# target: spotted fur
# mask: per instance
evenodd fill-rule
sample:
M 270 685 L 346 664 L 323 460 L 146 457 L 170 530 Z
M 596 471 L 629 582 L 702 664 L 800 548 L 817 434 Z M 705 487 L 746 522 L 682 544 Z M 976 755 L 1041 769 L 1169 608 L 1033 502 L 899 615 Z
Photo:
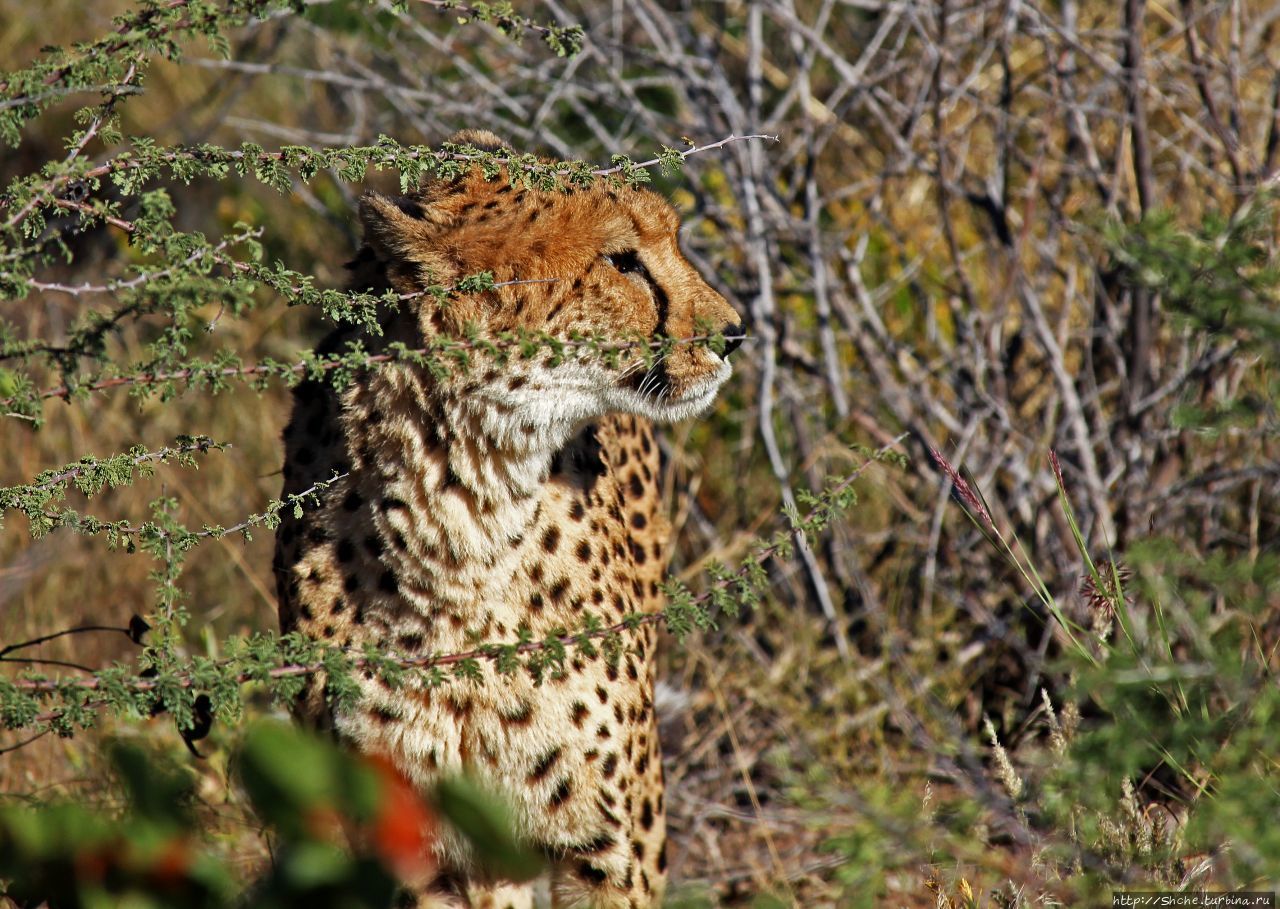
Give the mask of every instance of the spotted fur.
M 659 454 L 650 421 L 684 419 L 704 412 L 730 372 L 726 357 L 698 345 L 678 345 L 662 362 L 651 365 L 634 356 L 617 365 L 575 358 L 553 367 L 546 357 L 474 360 L 470 369 L 434 377 L 425 367 L 399 365 L 362 374 L 340 394 L 318 381 L 299 386 L 286 436 L 285 493 L 296 493 L 338 472 L 347 476 L 324 493 L 322 504 L 280 524 L 275 560 L 282 628 L 353 648 L 372 642 L 404 655 L 444 653 L 575 627 L 588 612 L 614 622 L 625 613 L 659 611 L 669 529 L 658 503 Z M 305 720 L 330 726 L 358 749 L 383 755 L 425 791 L 440 775 L 467 772 L 510 802 L 518 832 L 549 856 L 555 906 L 648 907 L 660 904 L 666 872 L 662 767 L 653 707 L 655 630 L 650 626 L 634 634 L 620 661 L 573 655 L 564 672 L 537 685 L 525 672 L 501 677 L 486 662 L 483 683 L 391 689 L 375 678 L 363 678 L 358 708 L 331 716 L 319 678 L 297 705 Z M 523 281 L 438 306 L 422 297 L 383 314 L 381 338 L 359 337 L 374 352 L 396 341 L 418 349 L 428 338 L 473 324 L 492 332 L 526 327 L 566 338 L 575 330 L 677 338 L 723 330 L 735 346 L 742 333 L 739 318 L 678 251 L 676 214 L 652 192 L 604 185 L 566 193 L 519 188 L 473 172 L 453 180 L 431 182 L 405 199 L 366 194 L 360 206 L 366 241 L 354 265 L 359 286 L 407 293 L 488 269 L 498 282 Z M 531 888 L 479 878 L 464 843 L 447 832 L 436 846 L 440 875 L 416 897 L 420 905 L 528 909 Z M 323 349 L 337 350 L 358 336 L 348 328 L 331 335 Z M 456 139 L 497 148 L 496 137 L 469 132 Z

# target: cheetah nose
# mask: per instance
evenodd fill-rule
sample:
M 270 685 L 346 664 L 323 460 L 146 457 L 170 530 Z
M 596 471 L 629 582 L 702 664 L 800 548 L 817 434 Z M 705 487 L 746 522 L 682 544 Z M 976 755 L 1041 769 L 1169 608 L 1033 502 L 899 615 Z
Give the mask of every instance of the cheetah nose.
M 722 332 L 725 342 L 723 357 L 727 358 L 732 353 L 740 347 L 746 336 L 745 325 L 740 322 L 727 328 Z

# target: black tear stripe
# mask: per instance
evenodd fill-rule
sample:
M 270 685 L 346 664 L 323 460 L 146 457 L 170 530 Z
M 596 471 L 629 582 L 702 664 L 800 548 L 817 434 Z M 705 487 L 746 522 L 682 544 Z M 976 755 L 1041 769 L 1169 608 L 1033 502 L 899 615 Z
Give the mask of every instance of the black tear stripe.
M 666 326 L 669 313 L 669 298 L 664 288 L 659 284 L 645 264 L 641 261 L 637 255 L 635 259 L 635 271 L 643 278 L 650 288 L 654 297 L 657 314 L 657 324 L 655 330 L 655 334 L 667 335 Z
M 636 250 L 630 249 L 604 256 L 621 275 L 637 274 L 647 283 L 654 297 L 657 314 L 657 323 L 654 334 L 667 334 L 666 327 L 669 311 L 669 298 L 665 290 L 656 280 Z M 631 222 L 638 235 L 641 231 L 640 226 L 633 216 Z
M 642 263 L 640 272 L 648 284 L 654 297 L 657 316 L 657 325 L 654 332 L 655 337 L 670 337 L 670 332 L 666 329 L 669 315 L 669 297 L 665 290 Z M 666 361 L 664 356 L 640 376 L 635 388 L 644 387 L 647 380 L 652 393 L 660 397 L 670 386 L 670 379 L 667 373 Z
M 667 322 L 669 314 L 669 297 L 660 284 L 652 276 L 646 267 L 642 272 L 650 286 L 654 295 L 658 319 L 657 332 L 669 336 L 667 329 Z

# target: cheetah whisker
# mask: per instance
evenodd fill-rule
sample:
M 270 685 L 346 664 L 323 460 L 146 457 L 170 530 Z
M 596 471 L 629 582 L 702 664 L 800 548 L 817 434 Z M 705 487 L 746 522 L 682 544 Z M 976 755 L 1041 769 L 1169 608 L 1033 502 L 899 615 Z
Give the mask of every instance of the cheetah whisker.
M 642 398 L 646 397 L 656 390 L 661 374 L 658 369 L 665 361 L 669 355 L 664 354 L 655 360 L 641 385 L 639 393 Z M 662 397 L 660 393 L 654 400 L 659 403 Z

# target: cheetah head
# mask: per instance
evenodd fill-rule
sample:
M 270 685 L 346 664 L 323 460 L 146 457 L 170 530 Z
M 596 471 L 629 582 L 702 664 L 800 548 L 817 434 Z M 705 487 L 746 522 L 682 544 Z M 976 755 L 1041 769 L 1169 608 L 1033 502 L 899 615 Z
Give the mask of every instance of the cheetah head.
M 598 356 L 579 355 L 551 368 L 542 361 L 512 362 L 471 388 L 517 422 L 565 431 L 610 412 L 630 413 L 661 421 L 681 420 L 704 412 L 732 371 L 728 359 L 745 334 L 739 316 L 684 257 L 678 242 L 679 219 L 666 200 L 647 190 L 611 187 L 604 181 L 568 193 L 512 186 L 504 173 L 489 181 L 477 169 L 455 179 L 430 181 L 408 196 L 395 199 L 370 192 L 360 202 L 367 249 L 391 287 L 405 294 L 431 283 L 448 284 L 468 274 L 490 271 L 500 288 L 451 300 L 444 308 L 430 301 L 419 309 L 417 330 L 425 334 L 458 332 L 468 325 L 493 333 L 524 328 L 567 339 L 577 333 L 648 342 L 662 337 L 682 342 L 718 334 L 727 342 L 719 352 L 702 343 L 674 343 L 662 356 L 645 360 L 632 347 L 614 364 Z M 503 143 L 489 133 L 467 132 L 453 140 L 500 152 Z

